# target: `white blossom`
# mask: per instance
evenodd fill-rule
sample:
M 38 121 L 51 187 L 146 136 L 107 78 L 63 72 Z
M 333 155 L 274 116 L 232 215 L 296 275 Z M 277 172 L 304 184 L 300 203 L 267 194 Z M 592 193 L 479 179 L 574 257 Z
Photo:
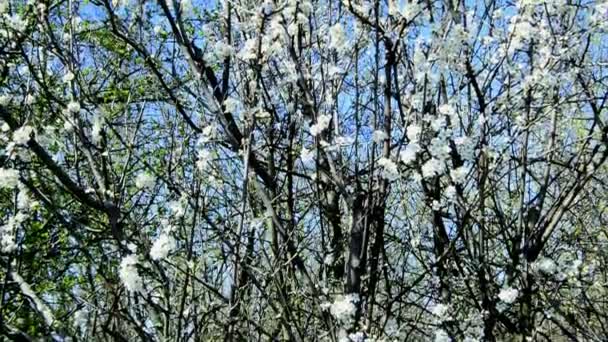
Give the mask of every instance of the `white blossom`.
M 252 38 L 252 39 L 247 40 L 242 48 L 238 53 L 238 57 L 244 60 L 252 60 L 257 58 L 257 40 Z
M 13 169 L 0 168 L 0 189 L 9 188 L 13 188 L 18 185 L 19 181 L 19 174 L 17 170 Z
M 456 113 L 455 108 L 448 104 L 444 104 L 440 106 L 439 105 L 438 112 L 445 115 L 452 116 Z
M 389 180 L 394 180 L 400 177 L 399 172 L 396 162 L 395 164 L 391 159 L 383 157 L 379 159 L 378 164 L 383 168 L 383 172 L 382 173 L 383 177 Z
M 14 132 L 13 131 L 12 140 L 15 144 L 22 145 L 26 144 L 30 139 L 30 137 L 34 129 L 30 126 L 26 125 L 21 127 Z
M 343 136 L 339 136 L 335 138 L 335 144 L 338 146 L 348 146 L 353 144 L 354 143 L 354 139 L 353 137 Z
M 334 300 L 330 307 L 330 313 L 339 321 L 345 322 L 353 318 L 356 311 L 356 305 L 359 301 L 359 298 L 357 294 L 346 294 L 348 295 L 339 296 Z
M 519 291 L 514 288 L 510 287 L 508 288 L 504 288 L 499 292 L 498 297 L 501 301 L 507 304 L 511 304 L 514 303 L 517 298 L 519 294 Z
M 330 28 L 329 32 L 330 48 L 333 48 L 337 50 L 341 50 L 345 47 L 346 41 L 346 36 L 343 28 L 341 24 L 340 23 L 336 23 Z
M 400 152 L 400 159 L 403 163 L 407 165 L 411 163 L 416 160 L 416 154 L 419 152 L 420 148 L 418 144 L 414 143 L 409 143 L 404 150 Z
M 445 320 L 447 318 L 450 307 L 444 304 L 438 303 L 431 309 L 431 313 L 436 316 L 441 320 Z
M 68 112 L 71 113 L 76 113 L 80 112 L 81 108 L 80 104 L 79 103 L 75 101 L 72 101 L 68 103 L 67 108 Z
M 374 142 L 379 143 L 383 143 L 385 139 L 386 140 L 388 139 L 388 135 L 383 131 L 381 130 L 377 130 L 373 132 L 372 138 Z
M 228 98 L 224 100 L 224 104 L 225 112 L 229 113 L 233 113 L 236 111 L 239 104 L 239 101 L 231 97 Z
M 62 78 L 62 80 L 64 83 L 68 83 L 74 80 L 75 76 L 71 71 L 67 71 Z
M 234 52 L 234 48 L 230 45 L 222 41 L 218 41 L 215 45 L 215 53 L 218 57 L 222 59 L 229 58 Z
M 324 130 L 328 128 L 331 121 L 331 116 L 327 115 L 322 115 L 317 118 L 317 122 L 310 127 L 310 131 L 311 135 L 316 136 L 323 132 Z
M 93 121 L 91 131 L 91 136 L 93 143 L 97 144 L 101 142 L 102 122 L 101 117 L 100 119 L 99 115 L 95 115 L 93 119 Z
M 121 264 L 120 262 L 119 276 L 126 289 L 131 292 L 140 292 L 143 288 L 143 283 L 142 279 L 137 270 L 138 259 L 135 254 L 130 254 L 122 259 Z
M 422 167 L 422 174 L 424 178 L 430 178 L 432 177 L 441 175 L 444 171 L 444 167 L 443 162 L 437 159 L 433 158 L 430 158 Z
M 139 174 L 138 174 L 135 180 L 135 184 L 137 188 L 142 189 L 150 189 L 154 187 L 155 183 L 155 177 L 148 173 L 143 172 Z
M 406 131 L 406 135 L 409 141 L 412 142 L 418 142 L 421 131 L 421 129 L 419 126 L 415 125 L 411 125 L 407 127 Z
M 150 255 L 153 260 L 158 260 L 165 259 L 168 255 L 175 247 L 175 239 L 171 235 L 167 233 L 162 233 L 159 237 L 154 243 L 150 251 Z
M 444 193 L 448 200 L 453 200 L 456 198 L 457 192 L 455 187 L 451 185 L 447 187 L 446 188 Z
M 457 168 L 450 171 L 450 175 L 455 184 L 461 184 L 465 182 L 467 174 L 468 174 L 468 170 L 465 166 L 461 166 Z
M 535 262 L 532 266 L 532 268 L 538 271 L 549 275 L 555 273 L 557 269 L 557 264 L 552 259 L 545 257 L 543 257 Z
M 449 336 L 446 331 L 442 329 L 439 329 L 435 331 L 434 338 L 434 342 L 450 342 L 451 340 Z
M 446 122 L 445 118 L 442 116 L 438 117 L 435 120 L 431 121 L 431 128 L 436 132 L 441 130 L 445 126 Z

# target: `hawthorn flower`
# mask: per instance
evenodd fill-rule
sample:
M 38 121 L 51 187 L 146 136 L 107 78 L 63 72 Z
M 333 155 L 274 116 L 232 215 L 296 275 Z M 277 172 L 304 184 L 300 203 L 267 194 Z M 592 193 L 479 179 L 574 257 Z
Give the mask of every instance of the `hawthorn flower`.
M 388 135 L 383 131 L 381 130 L 378 130 L 374 131 L 372 136 L 372 140 L 377 143 L 381 143 L 388 139 Z
M 71 113 L 76 113 L 80 112 L 81 108 L 80 104 L 79 103 L 75 101 L 72 101 L 68 103 L 67 108 L 68 112 Z
M 331 121 L 331 116 L 327 115 L 322 115 L 317 118 L 317 122 L 310 127 L 310 131 L 311 135 L 316 136 L 323 132 L 324 130 L 328 128 Z
M 256 39 L 251 39 L 247 40 L 242 48 L 238 53 L 238 57 L 244 60 L 252 60 L 257 58 L 257 43 Z
M 453 186 L 451 185 L 447 187 L 446 188 L 444 193 L 447 199 L 451 201 L 455 199 L 457 194 L 456 188 Z
M 450 342 L 451 340 L 449 336 L 446 331 L 442 329 L 439 329 L 435 331 L 434 338 L 434 342 Z
M 498 298 L 503 302 L 507 304 L 511 304 L 514 303 L 517 298 L 519 294 L 518 290 L 511 287 L 507 288 L 502 289 L 498 295 Z
M 330 313 L 339 321 L 346 322 L 350 320 L 354 315 L 356 311 L 356 305 L 359 301 L 359 298 L 357 294 L 349 294 L 337 297 L 331 305 L 329 305 Z
M 535 262 L 532 266 L 532 268 L 540 272 L 545 274 L 550 275 L 556 272 L 557 268 L 557 264 L 552 259 L 545 257 L 543 257 Z
M 65 83 L 68 83 L 75 79 L 75 75 L 70 71 L 69 71 L 62 77 L 62 81 Z
M 227 44 L 222 41 L 218 41 L 215 45 L 215 53 L 219 58 L 224 59 L 229 57 L 234 53 L 234 49 L 231 45 Z
M 416 154 L 419 152 L 420 148 L 418 144 L 414 143 L 411 143 L 406 146 L 405 150 L 401 151 L 400 154 L 400 159 L 403 163 L 407 165 L 411 163 L 416 160 Z
M 340 136 L 335 138 L 335 144 L 338 146 L 348 146 L 353 144 L 354 142 L 354 138 L 347 136 Z
M 99 115 L 95 115 L 94 119 L 93 117 L 93 122 L 91 130 L 91 135 L 93 143 L 97 144 L 101 141 L 102 121 Z
M 135 184 L 137 188 L 142 189 L 149 189 L 155 186 L 155 178 L 151 175 L 148 173 L 141 173 L 136 177 L 135 182 Z
M 378 163 L 383 169 L 382 176 L 387 179 L 390 180 L 394 180 L 400 177 L 399 172 L 396 162 L 395 164 L 391 159 L 383 157 L 379 159 Z
M 168 255 L 175 247 L 176 243 L 174 238 L 167 233 L 162 233 L 159 237 L 154 243 L 150 251 L 150 255 L 153 260 L 158 260 L 165 259 Z
M 431 313 L 439 318 L 439 319 L 444 320 L 448 317 L 449 306 L 439 303 L 432 308 Z
M 435 158 L 430 158 L 422 167 L 422 174 L 424 178 L 430 178 L 435 176 L 439 176 L 443 172 L 444 168 L 443 163 L 439 160 Z
M 450 116 L 454 115 L 456 112 L 454 108 L 450 105 L 448 104 L 444 104 L 440 106 L 439 107 L 438 109 L 439 113 Z
M 12 140 L 13 142 L 18 145 L 25 145 L 30 139 L 30 137 L 34 129 L 30 126 L 26 125 L 21 127 L 14 132 L 13 131 Z
M 446 121 L 444 117 L 439 117 L 432 121 L 431 122 L 431 128 L 435 131 L 437 132 L 441 130 L 445 125 Z
M 25 219 L 25 215 L 19 212 L 18 214 L 10 218 L 6 224 L 0 226 L 0 251 L 7 253 L 14 251 L 17 247 L 15 240 L 15 231 L 18 227 Z
M 461 184 L 465 182 L 468 171 L 464 166 L 460 166 L 460 167 L 450 171 L 450 175 L 455 184 Z
M 119 276 L 126 289 L 130 292 L 140 292 L 143 288 L 143 284 L 141 276 L 139 274 L 136 266 L 138 262 L 137 255 L 131 254 L 122 259 L 119 270 Z
M 343 28 L 341 24 L 340 23 L 336 23 L 330 28 L 329 33 L 330 48 L 333 48 L 337 50 L 340 50 L 345 46 L 346 42 L 346 36 Z
M 233 98 L 228 98 L 224 100 L 224 102 L 225 112 L 230 113 L 234 113 L 236 110 L 239 104 L 237 100 Z
M 407 127 L 406 131 L 406 135 L 410 142 L 416 142 L 419 140 L 420 132 L 421 134 L 421 129 L 419 126 L 415 125 L 411 125 Z

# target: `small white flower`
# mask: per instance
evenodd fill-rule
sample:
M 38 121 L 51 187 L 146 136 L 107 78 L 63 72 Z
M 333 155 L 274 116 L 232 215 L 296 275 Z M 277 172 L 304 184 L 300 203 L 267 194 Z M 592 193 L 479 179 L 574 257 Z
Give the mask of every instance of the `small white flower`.
M 150 255 L 153 260 L 158 260 L 165 259 L 168 255 L 175 247 L 176 243 L 174 238 L 166 233 L 162 233 L 159 237 L 155 242 L 152 247 L 150 251 Z
M 377 130 L 373 132 L 372 138 L 374 142 L 378 143 L 382 143 L 386 140 L 388 139 L 388 135 L 383 131 L 379 130 Z
M 25 98 L 25 104 L 30 105 L 33 103 L 36 98 L 31 94 L 27 94 L 27 96 Z
M 238 57 L 244 60 L 253 60 L 257 58 L 257 42 L 254 38 L 247 40 L 244 45 L 241 49 L 238 54 Z
M 131 292 L 140 292 L 143 288 L 143 284 L 142 279 L 139 274 L 136 266 L 138 262 L 137 255 L 132 254 L 123 258 L 120 264 L 119 276 L 126 289 Z
M 234 52 L 234 48 L 230 45 L 225 43 L 222 41 L 218 41 L 215 45 L 215 53 L 218 58 L 223 59 L 230 57 Z
M 401 151 L 400 154 L 400 159 L 403 163 L 407 165 L 415 161 L 416 159 L 416 154 L 419 152 L 420 148 L 418 144 L 414 143 L 411 143 L 406 146 L 405 150 Z
M 436 331 L 435 330 L 434 342 L 449 342 L 451 341 L 449 336 L 445 330 L 440 329 Z
M 68 112 L 72 113 L 76 113 L 80 112 L 81 108 L 81 107 L 79 103 L 75 101 L 72 101 L 68 103 L 67 108 Z
M 444 194 L 448 200 L 453 200 L 456 198 L 457 192 L 455 187 L 451 185 L 447 187 L 446 188 Z
M 136 177 L 135 182 L 135 184 L 137 188 L 142 189 L 149 189 L 154 187 L 155 183 L 155 178 L 151 175 L 147 173 L 141 173 Z
M 15 144 L 21 145 L 25 145 L 30 139 L 30 137 L 34 129 L 30 126 L 26 125 L 21 127 L 14 132 L 13 131 L 12 140 Z
M 431 311 L 432 314 L 440 318 L 441 319 L 445 318 L 449 310 L 449 306 L 439 303 L 434 306 Z
M 519 294 L 518 290 L 511 287 L 507 288 L 502 289 L 498 295 L 498 298 L 503 302 L 507 304 L 511 304 L 514 303 L 517 298 Z
M 449 104 L 440 105 L 438 109 L 439 113 L 450 116 L 454 115 L 456 112 L 454 108 L 450 105 Z
M 357 294 L 347 294 L 349 295 L 340 296 L 336 298 L 330 307 L 330 313 L 339 321 L 345 322 L 350 320 L 354 315 L 356 311 L 356 305 L 359 301 L 359 298 Z
M 549 275 L 555 273 L 557 269 L 557 264 L 553 260 L 549 258 L 543 257 L 532 265 L 533 269 Z
M 397 164 L 388 158 L 383 157 L 379 159 L 378 164 L 383 168 L 383 172 L 382 173 L 383 177 L 389 180 L 394 180 L 398 178 L 400 176 Z
M 346 136 L 340 136 L 335 138 L 335 144 L 338 146 L 348 146 L 353 144 L 354 142 L 354 138 Z
M 419 126 L 413 125 L 411 125 L 407 127 L 406 132 L 407 138 L 408 138 L 410 142 L 416 142 L 419 140 L 420 132 L 421 134 L 421 129 Z
M 0 189 L 7 188 L 13 188 L 18 185 L 19 181 L 19 174 L 17 170 L 11 169 L 0 168 Z
M 331 116 L 327 115 L 322 115 L 317 118 L 317 122 L 310 127 L 310 131 L 311 135 L 316 136 L 323 132 L 324 130 L 328 128 L 331 121 Z
M 75 79 L 75 75 L 70 71 L 69 71 L 62 77 L 62 81 L 65 83 L 68 83 Z
M 343 28 L 340 23 L 337 23 L 331 27 L 329 31 L 329 40 L 330 42 L 329 47 L 337 50 L 341 50 L 345 47 L 346 41 L 346 36 Z
M 442 162 L 439 160 L 434 158 L 430 158 L 422 167 L 422 174 L 424 178 L 430 178 L 436 176 L 438 176 L 442 174 L 444 170 L 444 166 Z
M 91 135 L 93 143 L 97 144 L 101 141 L 102 135 L 101 137 L 102 128 L 101 123 L 102 125 L 102 121 L 99 115 L 95 115 L 94 119 L 93 117 L 93 122 L 91 130 Z
M 439 117 L 437 118 L 431 122 L 431 127 L 435 132 L 439 131 L 444 127 L 446 122 L 444 117 Z
M 235 112 L 237 108 L 239 103 L 236 99 L 232 98 L 228 98 L 224 100 L 224 102 L 225 112 L 229 113 L 233 113 Z
M 468 169 L 463 166 L 462 166 L 450 171 L 450 175 L 455 184 L 461 184 L 465 182 L 467 174 L 468 174 Z

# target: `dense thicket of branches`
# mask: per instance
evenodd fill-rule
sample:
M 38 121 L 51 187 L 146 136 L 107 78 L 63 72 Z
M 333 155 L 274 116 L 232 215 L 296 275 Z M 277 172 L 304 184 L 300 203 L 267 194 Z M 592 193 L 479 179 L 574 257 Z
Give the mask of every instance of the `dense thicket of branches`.
M 371 0 L 229 0 L 225 1 L 185 0 L 0 0 L 0 333 L 10 340 L 207 341 L 271 340 L 608 341 L 607 199 L 608 115 L 608 4 L 599 0 Z

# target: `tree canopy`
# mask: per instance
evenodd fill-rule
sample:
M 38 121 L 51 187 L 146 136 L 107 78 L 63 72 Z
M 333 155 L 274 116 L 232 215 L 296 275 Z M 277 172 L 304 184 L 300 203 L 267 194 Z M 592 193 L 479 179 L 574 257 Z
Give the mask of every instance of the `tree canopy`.
M 0 0 L 0 335 L 15 341 L 247 341 L 608 341 L 608 51 L 608 2 L 599 0 Z

